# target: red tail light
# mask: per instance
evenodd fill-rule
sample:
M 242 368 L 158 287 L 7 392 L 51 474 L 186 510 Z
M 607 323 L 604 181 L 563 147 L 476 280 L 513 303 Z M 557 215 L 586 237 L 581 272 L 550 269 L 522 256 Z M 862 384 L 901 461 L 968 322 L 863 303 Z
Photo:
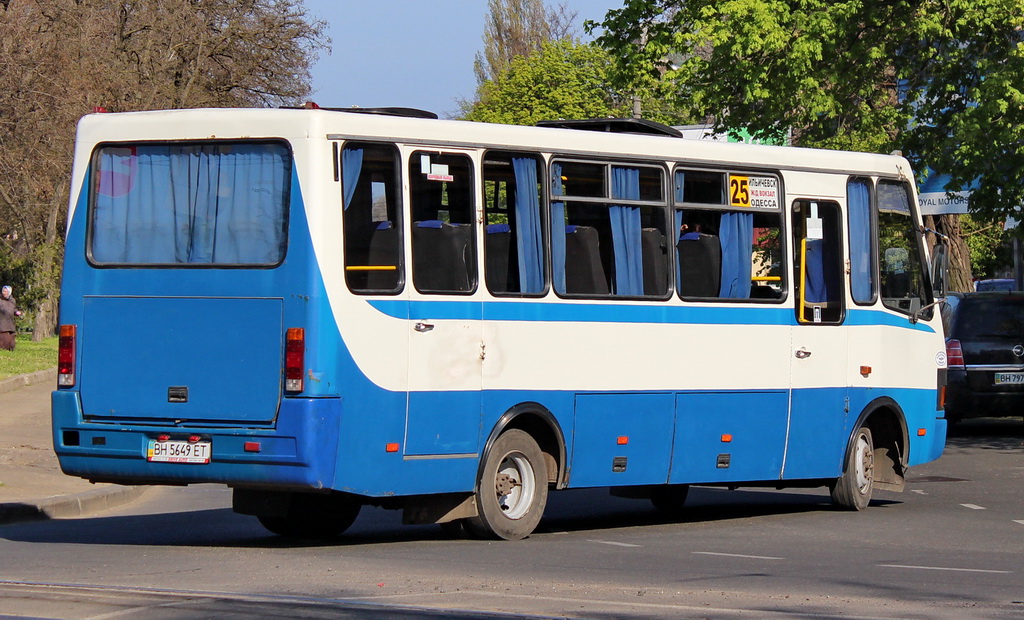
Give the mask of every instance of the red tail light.
M 288 328 L 286 334 L 285 363 L 285 390 L 289 392 L 301 392 L 303 388 L 304 350 L 304 328 Z
M 947 367 L 950 368 L 963 368 L 965 364 L 960 340 L 954 339 L 949 339 L 946 343 Z
M 76 382 L 75 372 L 76 338 L 76 325 L 61 325 L 59 329 L 58 354 L 58 387 L 73 387 Z

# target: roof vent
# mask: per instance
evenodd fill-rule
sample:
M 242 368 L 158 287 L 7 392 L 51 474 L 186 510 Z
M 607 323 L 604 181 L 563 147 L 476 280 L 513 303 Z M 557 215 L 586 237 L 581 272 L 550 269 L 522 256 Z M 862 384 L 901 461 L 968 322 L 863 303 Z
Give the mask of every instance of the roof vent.
M 542 127 L 571 129 L 606 132 L 665 136 L 683 138 L 682 133 L 675 128 L 652 121 L 643 119 L 627 118 L 605 118 L 603 119 L 566 120 L 543 120 L 537 122 L 537 126 Z

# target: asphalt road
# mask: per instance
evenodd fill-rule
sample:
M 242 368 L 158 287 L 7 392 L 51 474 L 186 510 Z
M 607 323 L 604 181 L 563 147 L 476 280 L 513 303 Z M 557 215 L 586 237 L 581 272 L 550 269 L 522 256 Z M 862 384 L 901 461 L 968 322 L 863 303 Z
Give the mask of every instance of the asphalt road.
M 72 618 L 283 617 L 381 618 L 574 617 L 599 618 L 966 618 L 1024 618 L 1024 425 L 1019 419 L 966 421 L 951 438 L 941 460 L 912 470 L 906 493 L 880 493 L 863 513 L 833 510 L 826 491 L 693 489 L 682 521 L 665 520 L 644 501 L 611 498 L 603 489 L 554 493 L 539 531 L 523 542 L 489 542 L 448 538 L 437 526 L 401 526 L 399 513 L 366 508 L 348 534 L 329 545 L 293 544 L 270 535 L 252 518 L 231 513 L 229 491 L 219 486 L 156 489 L 127 509 L 100 517 L 0 526 L 0 616 Z

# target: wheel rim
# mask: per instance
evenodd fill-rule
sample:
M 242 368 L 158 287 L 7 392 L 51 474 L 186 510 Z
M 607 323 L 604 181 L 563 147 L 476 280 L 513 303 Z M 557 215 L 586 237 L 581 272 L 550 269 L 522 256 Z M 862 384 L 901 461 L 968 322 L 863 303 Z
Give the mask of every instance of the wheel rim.
M 873 478 L 873 454 L 866 436 L 861 433 L 857 440 L 855 459 L 856 467 L 856 482 L 858 491 L 863 494 L 870 488 Z
M 496 476 L 495 485 L 496 496 L 498 505 L 505 517 L 511 519 L 520 519 L 528 513 L 532 505 L 536 489 L 536 478 L 533 468 L 528 459 L 522 454 L 517 452 L 506 455 L 498 467 Z

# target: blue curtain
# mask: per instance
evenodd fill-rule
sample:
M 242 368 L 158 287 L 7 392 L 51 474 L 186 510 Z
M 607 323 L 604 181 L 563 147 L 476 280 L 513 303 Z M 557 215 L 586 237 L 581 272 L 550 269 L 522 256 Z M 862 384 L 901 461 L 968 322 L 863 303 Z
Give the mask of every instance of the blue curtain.
M 854 301 L 861 303 L 870 303 L 873 297 L 875 274 L 875 254 L 872 247 L 871 209 L 869 184 L 866 180 L 856 179 L 848 182 L 848 209 L 850 244 L 851 274 L 851 290 Z
M 806 239 L 805 258 L 806 264 L 805 268 L 806 288 L 804 295 L 805 302 L 812 303 L 828 303 L 831 299 L 825 275 L 824 241 L 820 239 Z
M 564 201 L 551 201 L 551 231 L 553 284 L 558 293 L 564 294 L 566 290 L 565 268 L 566 258 L 566 241 L 565 237 L 566 231 Z M 551 188 L 552 196 L 564 196 L 562 181 L 562 169 L 560 164 L 551 164 Z
M 278 144 L 200 145 L 159 145 L 100 149 L 96 165 L 100 181 L 92 206 L 92 256 L 97 262 L 123 264 L 276 264 L 283 258 L 286 244 L 286 221 L 291 174 L 288 148 Z
M 753 213 L 729 212 L 721 215 L 719 235 L 722 247 L 722 256 L 720 297 L 745 299 L 750 297 L 752 264 L 751 259 L 753 240 Z
M 512 158 L 516 182 L 515 202 L 516 230 L 520 284 L 520 293 L 541 293 L 544 287 L 543 258 L 543 242 L 538 187 L 537 162 L 535 158 Z
M 363 157 L 363 149 L 345 147 L 342 152 L 343 194 L 343 209 L 347 210 L 352 202 L 361 172 Z
M 643 295 L 643 270 L 641 248 L 641 216 L 639 207 L 633 206 L 611 205 L 610 212 L 615 271 L 615 294 L 620 295 L 639 296 Z M 639 200 L 639 169 L 612 166 L 612 199 Z
M 675 201 L 681 204 L 684 200 L 684 189 L 685 173 L 681 169 L 675 172 Z

